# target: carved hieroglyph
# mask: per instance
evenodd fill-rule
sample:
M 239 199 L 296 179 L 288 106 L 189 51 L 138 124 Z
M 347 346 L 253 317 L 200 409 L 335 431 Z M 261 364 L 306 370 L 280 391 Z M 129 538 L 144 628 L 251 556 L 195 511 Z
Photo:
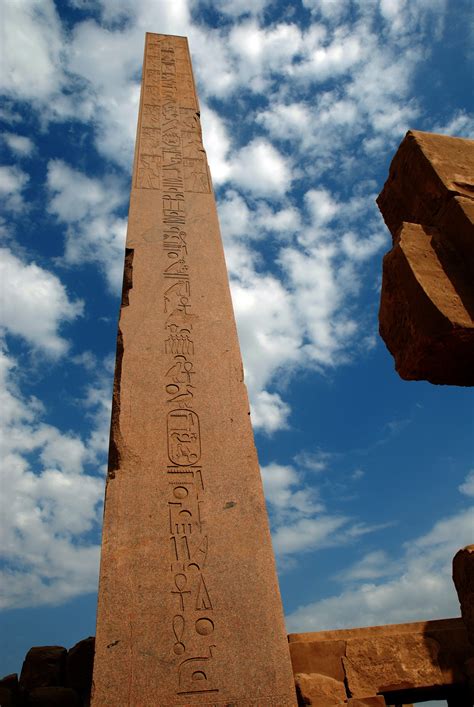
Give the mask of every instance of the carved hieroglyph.
M 297 703 L 258 465 L 250 424 L 248 404 L 211 181 L 201 135 L 198 105 L 186 38 L 147 34 L 130 208 L 124 282 L 117 351 L 108 477 L 104 518 L 93 695 L 93 707 L 106 705 L 144 707 L 196 705 L 246 707 L 293 707 Z

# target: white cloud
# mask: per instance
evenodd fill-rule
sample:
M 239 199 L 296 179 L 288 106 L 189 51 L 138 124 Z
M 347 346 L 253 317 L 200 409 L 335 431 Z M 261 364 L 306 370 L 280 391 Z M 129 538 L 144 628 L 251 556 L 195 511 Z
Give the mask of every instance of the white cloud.
M 68 350 L 68 342 L 60 335 L 59 330 L 62 324 L 73 320 L 82 314 L 83 304 L 80 300 L 74 301 L 70 299 L 64 286 L 55 275 L 33 263 L 27 264 L 14 255 L 9 249 L 4 248 L 0 250 L 0 279 L 2 283 L 0 290 L 0 326 L 5 328 L 9 334 L 22 337 L 31 346 L 53 357 L 61 356 Z
M 34 150 L 34 142 L 28 137 L 14 133 L 4 132 L 2 135 L 3 140 L 5 141 L 11 151 L 21 157 L 26 157 L 31 155 Z
M 0 165 L 0 195 L 3 199 L 4 207 L 8 210 L 15 212 L 22 210 L 25 206 L 23 199 L 22 193 L 29 180 L 29 175 L 16 166 Z
M 2 5 L 2 70 L 0 74 L 0 90 L 16 99 L 23 100 L 46 100 L 53 94 L 60 90 L 63 80 L 61 64 L 61 56 L 64 38 L 54 4 L 51 0 L 6 0 Z
M 437 123 L 430 129 L 435 133 L 463 137 L 471 139 L 474 139 L 474 115 L 470 114 L 463 110 L 459 110 L 445 123 Z
M 292 179 L 289 161 L 269 142 L 260 138 L 256 138 L 233 155 L 229 177 L 230 181 L 245 190 L 256 196 L 281 196 L 289 189 Z
M 116 293 L 121 286 L 123 267 L 123 257 L 126 228 L 126 219 L 116 216 L 115 211 L 122 204 L 123 196 L 120 183 L 110 175 L 102 179 L 93 179 L 72 168 L 61 160 L 51 160 L 48 165 L 48 174 L 47 181 L 50 194 L 48 210 L 67 226 L 64 259 L 66 263 L 77 265 L 85 263 L 93 263 L 103 271 L 111 290 Z
M 459 615 L 459 605 L 451 577 L 452 558 L 459 548 L 470 543 L 472 539 L 473 516 L 474 508 L 469 508 L 455 515 L 439 520 L 427 534 L 405 543 L 402 556 L 398 559 L 389 557 L 384 551 L 374 551 L 366 555 L 358 562 L 340 575 L 340 580 L 349 585 L 340 595 L 328 597 L 298 608 L 287 617 L 287 629 L 292 632 L 330 629 L 436 619 Z M 386 578 L 385 581 L 375 582 L 376 578 Z
M 463 494 L 467 496 L 474 497 L 474 468 L 468 474 L 465 480 L 459 487 L 459 491 Z
M 280 564 L 283 568 L 295 565 L 298 554 L 310 552 L 323 548 L 347 544 L 364 534 L 371 533 L 386 526 L 368 526 L 341 513 L 330 513 L 320 499 L 318 490 L 315 486 L 305 483 L 304 473 L 293 466 L 273 463 L 261 468 L 266 498 L 270 508 L 270 516 L 272 523 L 272 539 L 274 549 Z M 297 462 L 304 461 L 305 455 L 299 455 Z
M 13 381 L 16 363 L 3 349 L 0 353 L 0 412 L 3 435 L 1 439 L 1 451 L 3 462 L 2 484 L 9 493 L 2 493 L 0 520 L 2 540 L 1 603 L 2 609 L 45 604 L 55 604 L 86 592 L 96 591 L 100 546 L 87 538 L 88 533 L 98 531 L 101 515 L 103 479 L 84 470 L 86 464 L 96 465 L 103 459 L 106 448 L 105 439 L 96 437 L 103 424 L 99 420 L 103 415 L 100 401 L 88 401 L 94 408 L 94 431 L 86 441 L 69 431 L 63 431 L 43 421 L 45 411 L 38 401 L 24 397 Z
M 327 20 L 337 20 L 348 11 L 349 8 L 347 4 L 344 0 L 303 0 L 303 6 L 309 9 L 312 13 L 319 14 Z
M 217 9 L 222 13 L 235 18 L 244 15 L 256 15 L 262 12 L 266 8 L 273 3 L 274 0 L 205 0 L 205 4 L 210 5 L 215 9 Z
M 255 391 L 252 397 L 251 411 L 253 428 L 261 430 L 269 434 L 281 429 L 285 429 L 288 425 L 287 423 L 291 410 L 290 406 L 282 400 L 278 393 L 271 393 L 265 390 Z
M 203 140 L 214 184 L 219 185 L 227 180 L 230 172 L 230 166 L 228 156 L 231 144 L 224 122 L 215 111 L 212 110 L 207 106 L 203 104 L 201 113 L 203 132 Z

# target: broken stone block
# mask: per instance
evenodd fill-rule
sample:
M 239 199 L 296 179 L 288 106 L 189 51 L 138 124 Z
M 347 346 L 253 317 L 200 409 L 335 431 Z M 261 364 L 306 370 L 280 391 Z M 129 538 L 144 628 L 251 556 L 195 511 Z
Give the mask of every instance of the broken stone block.
M 318 707 L 330 707 L 333 705 L 345 704 L 347 696 L 344 683 L 327 676 L 315 673 L 309 674 L 300 673 L 295 675 L 296 687 L 303 705 L 314 705 Z
M 66 671 L 65 686 L 72 688 L 78 692 L 84 698 L 91 693 L 95 638 L 89 637 L 75 644 L 68 652 L 66 660 Z
M 16 673 L 7 675 L 0 680 L 0 707 L 15 707 L 18 705 L 19 695 L 19 688 L 18 675 Z
M 58 646 L 42 646 L 30 648 L 26 656 L 21 671 L 19 683 L 22 688 L 29 690 L 36 688 L 51 686 L 60 686 L 64 684 L 65 665 L 67 652 L 65 648 Z
M 474 141 L 409 130 L 391 164 L 388 180 L 377 200 L 380 209 L 393 238 L 393 248 L 384 258 L 381 302 L 379 315 L 380 333 L 395 360 L 396 369 L 401 377 L 407 380 L 427 380 L 435 384 L 474 385 L 474 217 Z
M 397 239 L 391 251 L 384 257 L 382 293 L 379 315 L 380 333 L 396 362 L 396 369 L 402 378 L 409 380 L 425 379 L 433 383 L 448 383 L 454 385 L 474 385 L 474 288 L 462 295 L 461 288 L 456 286 L 458 278 L 462 280 L 462 263 L 452 262 L 451 278 L 446 277 L 446 267 L 437 251 L 435 242 L 438 232 L 434 229 L 411 223 L 403 223 Z
M 289 643 L 291 660 L 294 674 L 300 673 L 309 674 L 315 671 L 315 666 L 317 666 L 317 673 L 323 675 L 330 677 L 343 683 L 345 677 L 342 662 L 342 658 L 345 654 L 345 641 L 328 641 L 322 642 L 298 641 Z
M 349 693 L 354 698 L 368 697 L 392 690 L 396 685 L 398 690 L 403 690 L 443 685 L 444 678 L 438 663 L 439 645 L 436 640 L 422 635 L 388 636 L 375 636 L 369 639 L 347 640 L 346 656 L 343 660 Z
M 474 646 L 474 545 L 470 545 L 457 552 L 453 560 L 453 579 L 456 589 L 461 607 L 461 612 L 464 623 L 466 627 L 470 643 Z
M 81 707 L 81 702 L 76 692 L 70 688 L 49 686 L 36 688 L 30 691 L 28 701 L 28 707 Z

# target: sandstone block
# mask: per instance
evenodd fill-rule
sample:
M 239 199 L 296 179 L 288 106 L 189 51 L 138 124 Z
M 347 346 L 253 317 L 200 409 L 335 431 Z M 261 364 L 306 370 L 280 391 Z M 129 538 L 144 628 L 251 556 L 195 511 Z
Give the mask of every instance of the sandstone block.
M 294 674 L 300 673 L 309 674 L 315 672 L 321 675 L 327 676 L 341 682 L 344 682 L 344 672 L 342 662 L 342 658 L 345 654 L 345 641 L 309 642 L 290 642 L 290 653 Z
M 95 637 L 90 637 L 80 641 L 71 648 L 68 652 L 66 660 L 66 673 L 65 686 L 73 688 L 82 695 L 89 694 L 91 689 L 94 653 Z
M 0 685 L 0 707 L 17 707 L 18 703 L 18 693 L 14 692 L 8 688 Z
M 333 705 L 345 704 L 347 697 L 344 683 L 327 676 L 313 673 L 311 674 L 297 674 L 295 677 L 296 686 L 302 702 L 306 705 L 314 705 L 318 707 L 329 707 Z
M 70 688 L 62 687 L 39 687 L 30 691 L 28 699 L 28 707 L 81 707 L 81 702 L 76 692 Z
M 347 703 L 349 707 L 385 707 L 386 703 L 383 696 L 370 696 L 372 697 L 358 698 L 350 698 Z M 410 707 L 408 704 L 402 707 Z
M 457 263 L 452 261 L 452 279 L 446 277 L 445 268 L 433 242 L 437 231 L 416 224 L 403 223 L 394 247 L 384 258 L 382 291 L 379 315 L 380 333 L 396 362 L 396 368 L 402 378 L 409 380 L 426 379 L 433 383 L 448 383 L 458 385 L 474 385 L 474 319 L 474 288 L 462 296 L 455 283 L 461 268 L 461 263 L 454 273 Z
M 382 289 L 379 317 L 381 335 L 395 360 L 396 369 L 402 378 L 409 380 L 426 380 L 437 384 L 474 385 L 474 238 L 474 141 L 410 131 L 402 142 L 391 164 L 388 180 L 376 201 L 393 236 L 393 248 L 384 258 Z
M 470 545 L 457 552 L 453 560 L 453 579 L 458 595 L 461 608 L 462 617 L 465 624 L 470 642 L 474 647 L 474 545 Z
M 402 640 L 394 635 L 366 640 L 360 639 L 347 642 L 346 656 L 343 660 L 349 692 L 354 697 L 365 697 L 392 690 L 402 690 L 444 685 L 443 675 L 438 663 L 439 645 L 434 639 L 415 635 L 405 635 Z
M 42 646 L 40 647 L 32 647 L 28 652 L 25 658 L 21 671 L 19 683 L 21 687 L 27 690 L 50 686 L 60 686 L 64 684 L 65 665 L 67 652 L 65 648 L 58 646 Z

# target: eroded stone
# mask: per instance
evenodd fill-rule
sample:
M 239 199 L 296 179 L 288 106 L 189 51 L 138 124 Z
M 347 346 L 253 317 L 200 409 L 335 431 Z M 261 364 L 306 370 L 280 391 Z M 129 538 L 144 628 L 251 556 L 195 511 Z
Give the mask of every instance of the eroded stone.
M 474 545 L 470 545 L 457 552 L 453 560 L 453 579 L 458 595 L 461 608 L 462 617 L 465 624 L 470 642 L 474 648 Z
M 199 110 L 186 38 L 147 34 L 126 249 L 126 261 L 118 340 L 102 550 L 94 674 L 93 707 L 125 703 L 147 707 L 193 704 L 232 704 L 236 707 L 295 707 L 296 698 L 261 481 L 250 423 L 248 402 L 210 176 L 201 136 Z
M 328 707 L 334 705 L 345 704 L 347 697 L 344 683 L 327 676 L 315 673 L 307 674 L 295 674 L 295 679 L 298 691 L 302 700 L 304 705 L 313 705 L 317 707 Z
M 349 690 L 352 697 L 364 697 L 396 689 L 399 690 L 441 685 L 445 683 L 438 662 L 440 647 L 436 640 L 420 636 L 405 636 L 401 642 L 396 635 L 369 639 L 347 641 L 346 656 L 343 660 Z
M 41 646 L 39 647 L 32 647 L 28 652 L 23 663 L 19 683 L 22 688 L 29 690 L 36 688 L 51 686 L 59 686 L 64 684 L 65 664 L 67 652 L 64 647 L 56 646 Z
M 393 249 L 385 256 L 379 318 L 381 335 L 395 360 L 396 369 L 402 378 L 409 380 L 426 380 L 437 384 L 474 385 L 474 261 L 474 141 L 409 130 L 391 164 L 388 180 L 376 201 L 393 236 Z

